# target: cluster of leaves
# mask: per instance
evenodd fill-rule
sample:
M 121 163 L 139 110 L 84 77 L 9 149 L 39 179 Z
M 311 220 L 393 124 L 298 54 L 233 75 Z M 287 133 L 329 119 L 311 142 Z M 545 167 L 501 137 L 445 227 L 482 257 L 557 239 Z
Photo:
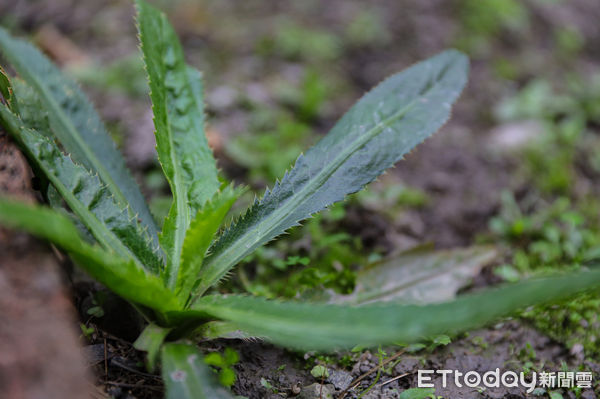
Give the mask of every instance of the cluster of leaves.
M 40 189 L 49 206 L 34 206 L 0 198 L 0 224 L 30 232 L 57 245 L 90 275 L 136 307 L 149 323 L 134 345 L 147 352 L 150 369 L 160 360 L 168 398 L 230 398 L 232 394 L 211 382 L 213 376 L 198 348 L 183 338 L 209 332 L 213 338 L 238 332 L 295 348 L 325 350 L 342 347 L 418 341 L 423 337 L 460 331 L 484 324 L 525 306 L 553 298 L 562 298 L 600 285 L 600 271 L 588 271 L 526 282 L 431 305 L 380 303 L 376 299 L 393 298 L 399 282 L 389 278 L 383 284 L 376 279 L 392 272 L 390 263 L 380 272 L 368 272 L 363 286 L 349 297 L 332 300 L 335 304 L 274 301 L 250 296 L 210 294 L 243 258 L 303 220 L 358 191 L 444 124 L 466 81 L 467 59 L 457 51 L 446 51 L 385 80 L 349 110 L 327 136 L 297 159 L 295 165 L 239 218 L 227 224 L 226 216 L 241 191 L 222 181 L 205 136 L 201 74 L 185 63 L 181 45 L 165 15 L 141 0 L 137 0 L 138 28 L 151 92 L 158 157 L 174 198 L 160 233 L 139 190 L 94 109 L 74 82 L 64 77 L 57 68 L 34 47 L 0 29 L 0 49 L 20 77 L 0 74 L 0 124 L 21 146 L 41 182 Z M 435 261 L 418 270 L 426 275 L 435 274 Z M 224 372 L 234 360 L 212 361 Z M 386 289 L 374 296 L 369 291 L 367 282 Z M 426 278 L 409 273 L 406 278 Z

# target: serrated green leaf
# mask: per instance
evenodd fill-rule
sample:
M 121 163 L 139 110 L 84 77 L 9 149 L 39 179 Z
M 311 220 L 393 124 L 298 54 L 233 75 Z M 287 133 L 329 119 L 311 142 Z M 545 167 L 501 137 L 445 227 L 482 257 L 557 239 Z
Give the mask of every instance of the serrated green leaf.
M 203 357 L 198 348 L 192 345 L 179 343 L 170 343 L 163 346 L 162 353 L 162 375 L 166 388 L 166 399 L 233 399 L 233 396 L 226 390 L 218 385 L 215 380 L 214 375 L 208 367 L 203 361 Z
M 98 174 L 118 203 L 131 208 L 131 217 L 137 217 L 147 229 L 156 247 L 158 246 L 158 238 L 156 226 L 137 184 L 127 169 L 124 161 L 107 132 L 105 127 L 91 104 L 75 82 L 65 76 L 40 52 L 33 46 L 23 40 L 11 37 L 6 30 L 0 27 L 0 50 L 18 73 L 24 79 L 36 90 L 47 114 L 54 134 L 75 161 L 80 163 Z
M 147 352 L 147 367 L 149 372 L 154 372 L 156 364 L 161 347 L 170 330 L 169 328 L 164 328 L 153 324 L 149 324 L 144 329 L 133 345 L 135 349 Z
M 53 137 L 48 116 L 48 115 L 37 92 L 23 80 L 14 77 L 11 81 L 11 88 L 13 92 L 9 105 L 12 112 L 18 115 L 24 125 L 48 137 Z
M 204 118 L 201 77 L 197 71 L 187 67 L 179 41 L 165 14 L 141 0 L 136 2 L 138 29 L 151 92 L 158 157 L 173 194 L 173 202 L 161 233 L 160 242 L 167 255 L 167 267 L 165 278 L 170 288 L 175 288 L 179 272 L 180 258 L 186 230 L 197 211 L 219 188 L 216 165 L 204 133 Z
M 9 79 L 7 75 L 4 70 L 0 67 L 0 93 L 3 97 L 5 100 L 9 100 L 11 96 L 11 87 Z
M 568 275 L 536 279 L 461 297 L 455 300 L 439 304 L 421 305 L 406 305 L 389 303 L 367 305 L 356 307 L 341 305 L 302 303 L 287 301 L 271 301 L 261 298 L 232 295 L 221 296 L 217 295 L 201 297 L 193 307 L 196 311 L 173 312 L 165 316 L 173 321 L 214 318 L 232 322 L 248 333 L 265 338 L 279 344 L 309 350 L 322 350 L 353 347 L 358 344 L 374 345 L 398 342 L 410 343 L 435 335 L 456 333 L 484 325 L 524 307 L 547 301 L 563 299 L 586 290 L 597 289 L 600 285 L 600 270 L 573 273 Z
M 95 279 L 106 286 L 118 295 L 132 302 L 149 307 L 163 313 L 168 311 L 172 311 L 181 308 L 175 296 L 165 288 L 160 278 L 149 273 L 132 260 L 127 260 L 106 251 L 97 246 L 89 244 L 82 240 L 76 228 L 68 218 L 60 213 L 49 208 L 25 204 L 12 200 L 0 197 L 0 225 L 22 230 L 41 238 L 52 242 L 66 251 L 73 258 L 75 262 Z
M 102 183 L 97 176 L 92 174 L 83 167 L 74 163 L 69 157 L 64 155 L 53 141 L 39 133 L 24 126 L 19 118 L 12 113 L 5 105 L 0 104 L 0 122 L 18 142 L 37 169 L 42 171 L 44 175 L 57 190 L 70 208 L 104 248 L 114 251 L 122 257 L 134 259 L 142 266 L 158 273 L 162 267 L 160 259 L 151 247 L 152 241 L 147 231 L 143 230 L 136 219 L 129 218 L 130 213 L 116 202 L 107 188 Z
M 240 194 L 231 186 L 229 186 L 222 191 L 216 194 L 214 198 L 205 203 L 198 211 L 194 219 L 191 223 L 186 233 L 182 250 L 180 267 L 178 273 L 175 292 L 179 299 L 185 304 L 194 285 L 199 277 L 202 264 L 204 258 L 213 238 L 217 232 L 229 210 Z
M 458 97 L 467 79 L 468 61 L 464 55 L 451 49 L 420 63 L 387 79 L 367 94 L 343 116 L 330 133 L 316 145 L 298 158 L 294 167 L 272 189 L 267 191 L 261 200 L 256 202 L 241 219 L 225 232 L 211 249 L 211 253 L 205 262 L 205 273 L 197 294 L 201 294 L 218 281 L 238 262 L 259 247 L 311 215 L 357 191 L 399 160 L 405 154 L 440 128 L 449 117 L 452 104 Z

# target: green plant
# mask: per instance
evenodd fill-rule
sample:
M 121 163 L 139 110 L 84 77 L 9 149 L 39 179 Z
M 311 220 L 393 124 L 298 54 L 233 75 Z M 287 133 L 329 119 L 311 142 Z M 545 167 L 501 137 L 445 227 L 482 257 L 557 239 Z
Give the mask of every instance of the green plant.
M 139 190 L 93 109 L 76 84 L 68 79 L 32 46 L 0 29 L 0 49 L 22 79 L 0 74 L 0 92 L 5 100 L 0 106 L 0 123 L 22 147 L 40 181 L 40 189 L 49 207 L 25 204 L 0 198 L 0 224 L 30 232 L 59 246 L 89 274 L 136 307 L 149 323 L 134 345 L 147 352 L 150 369 L 160 360 L 168 398 L 228 398 L 231 394 L 211 381 L 213 376 L 198 348 L 184 339 L 207 330 L 214 336 L 228 336 L 234 331 L 297 348 L 324 350 L 340 347 L 419 341 L 422 337 L 456 332 L 486 323 L 526 305 L 573 294 L 600 285 L 600 271 L 591 271 L 525 282 L 447 302 L 423 306 L 393 303 L 358 306 L 274 301 L 248 296 L 209 293 L 245 257 L 308 217 L 359 190 L 444 124 L 466 81 L 467 59 L 457 51 L 446 51 L 385 80 L 353 106 L 326 137 L 296 160 L 295 166 L 238 219 L 223 226 L 227 213 L 241 192 L 221 180 L 205 137 L 201 75 L 185 64 L 182 49 L 165 15 L 142 1 L 137 0 L 138 26 L 151 91 L 158 156 L 174 197 L 160 234 Z
M 399 399 L 440 399 L 440 396 L 436 396 L 434 388 L 412 388 L 402 392 L 399 397 Z
M 218 376 L 221 384 L 228 387 L 232 386 L 235 381 L 236 377 L 235 371 L 232 367 L 239 362 L 239 356 L 236 351 L 228 347 L 224 351 L 223 355 L 217 352 L 208 353 L 204 358 L 204 362 L 212 366 L 219 368 Z

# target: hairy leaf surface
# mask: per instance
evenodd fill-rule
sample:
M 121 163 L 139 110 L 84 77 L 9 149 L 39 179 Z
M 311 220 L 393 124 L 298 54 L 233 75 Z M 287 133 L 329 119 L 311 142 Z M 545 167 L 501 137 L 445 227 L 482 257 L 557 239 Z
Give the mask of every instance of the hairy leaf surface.
M 192 345 L 179 343 L 170 343 L 164 345 L 162 351 L 162 376 L 167 390 L 166 395 L 166 399 L 233 399 L 233 396 L 226 390 L 218 385 L 214 378 L 214 374 L 204 362 L 202 355 L 197 347 Z
M 138 29 L 151 92 L 158 157 L 170 185 L 173 196 L 173 202 L 161 234 L 160 242 L 167 255 L 168 264 L 165 276 L 168 286 L 174 289 L 179 273 L 180 258 L 186 230 L 197 211 L 219 188 L 216 165 L 204 133 L 204 116 L 201 78 L 199 73 L 186 65 L 182 49 L 175 32 L 162 12 L 142 1 L 136 1 L 138 13 Z
M 271 190 L 267 190 L 262 199 L 256 202 L 240 220 L 227 230 L 212 248 L 205 264 L 205 271 L 197 295 L 202 293 L 221 278 L 238 262 L 257 248 L 313 214 L 357 191 L 399 160 L 410 150 L 440 128 L 449 117 L 452 104 L 458 97 L 467 79 L 468 62 L 465 56 L 452 50 L 437 55 L 387 79 L 367 94 L 345 114 L 328 135 L 306 153 L 298 158 L 295 165 Z
M 20 229 L 52 242 L 66 251 L 75 261 L 82 268 L 86 271 L 95 279 L 122 297 L 135 303 L 146 306 L 161 312 L 173 311 L 181 308 L 175 296 L 165 288 L 160 278 L 148 272 L 132 260 L 125 259 L 108 252 L 95 245 L 91 245 L 82 240 L 76 228 L 68 218 L 60 213 L 49 208 L 25 204 L 4 198 L 0 198 L 0 224 L 12 228 Z
M 376 304 L 357 307 L 338 305 L 271 301 L 260 298 L 233 295 L 225 296 L 207 296 L 199 299 L 193 307 L 199 312 L 174 312 L 169 315 L 172 319 L 207 318 L 211 317 L 232 322 L 248 333 L 266 338 L 279 344 L 305 349 L 331 349 L 361 344 L 374 345 L 400 342 L 409 343 L 440 334 L 455 333 L 484 325 L 524 307 L 546 301 L 562 299 L 583 291 L 600 287 L 600 270 L 573 273 L 569 275 L 532 280 L 462 297 L 449 302 L 426 305 Z
M 137 184 L 127 169 L 124 161 L 107 132 L 105 127 L 91 104 L 75 82 L 63 75 L 57 67 L 34 47 L 25 41 L 11 37 L 6 30 L 0 27 L 0 50 L 15 69 L 37 92 L 44 109 L 47 113 L 52 130 L 60 142 L 75 160 L 98 174 L 116 200 L 123 206 L 130 205 L 132 215 L 141 219 L 141 223 L 147 228 L 155 246 L 159 246 L 156 226 Z
M 157 273 L 161 268 L 161 260 L 153 250 L 151 246 L 152 241 L 147 231 L 140 226 L 135 218 L 131 218 L 127 208 L 117 203 L 107 188 L 99 179 L 97 175 L 93 175 L 83 167 L 74 163 L 69 157 L 64 155 L 52 140 L 22 125 L 21 120 L 16 116 L 4 105 L 0 105 L 0 121 L 24 149 L 30 160 L 44 175 L 62 196 L 67 204 L 94 236 L 99 243 L 107 249 L 114 251 L 122 257 L 136 259 L 142 265 Z
M 237 198 L 238 194 L 232 186 L 229 186 L 221 192 L 217 193 L 213 199 L 205 203 L 198 211 L 194 219 L 191 223 L 186 233 L 181 256 L 181 263 L 177 280 L 176 289 L 176 293 L 179 299 L 184 303 L 187 301 L 194 284 L 197 281 L 206 252 L 226 215 Z

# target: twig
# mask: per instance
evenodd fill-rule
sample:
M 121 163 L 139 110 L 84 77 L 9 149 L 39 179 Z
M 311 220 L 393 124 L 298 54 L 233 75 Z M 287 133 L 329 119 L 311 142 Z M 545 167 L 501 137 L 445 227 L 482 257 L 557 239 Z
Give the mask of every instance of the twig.
M 364 395 L 373 389 L 378 382 L 381 375 L 382 368 L 380 367 L 379 367 L 374 381 L 373 382 L 369 387 L 358 395 L 357 399 L 361 399 Z M 380 366 L 383 362 L 383 357 L 380 352 L 379 356 Z
M 107 346 L 107 341 L 105 337 L 104 340 L 104 365 L 105 377 L 105 381 L 108 381 L 108 365 Z
M 406 349 L 402 349 L 396 353 L 388 359 L 374 367 L 357 378 L 350 386 L 340 393 L 337 399 L 343 399 L 349 391 L 357 387 L 361 381 L 380 368 L 382 368 L 405 353 Z
M 380 386 L 383 386 L 395 381 L 406 376 L 410 375 L 412 373 L 404 373 L 404 374 L 394 377 L 386 381 L 381 383 Z
M 117 359 L 113 358 L 110 363 L 117 367 L 121 368 L 128 371 L 142 376 L 150 378 L 158 379 L 161 377 L 155 376 L 157 375 L 147 373 L 137 370 L 122 363 Z

